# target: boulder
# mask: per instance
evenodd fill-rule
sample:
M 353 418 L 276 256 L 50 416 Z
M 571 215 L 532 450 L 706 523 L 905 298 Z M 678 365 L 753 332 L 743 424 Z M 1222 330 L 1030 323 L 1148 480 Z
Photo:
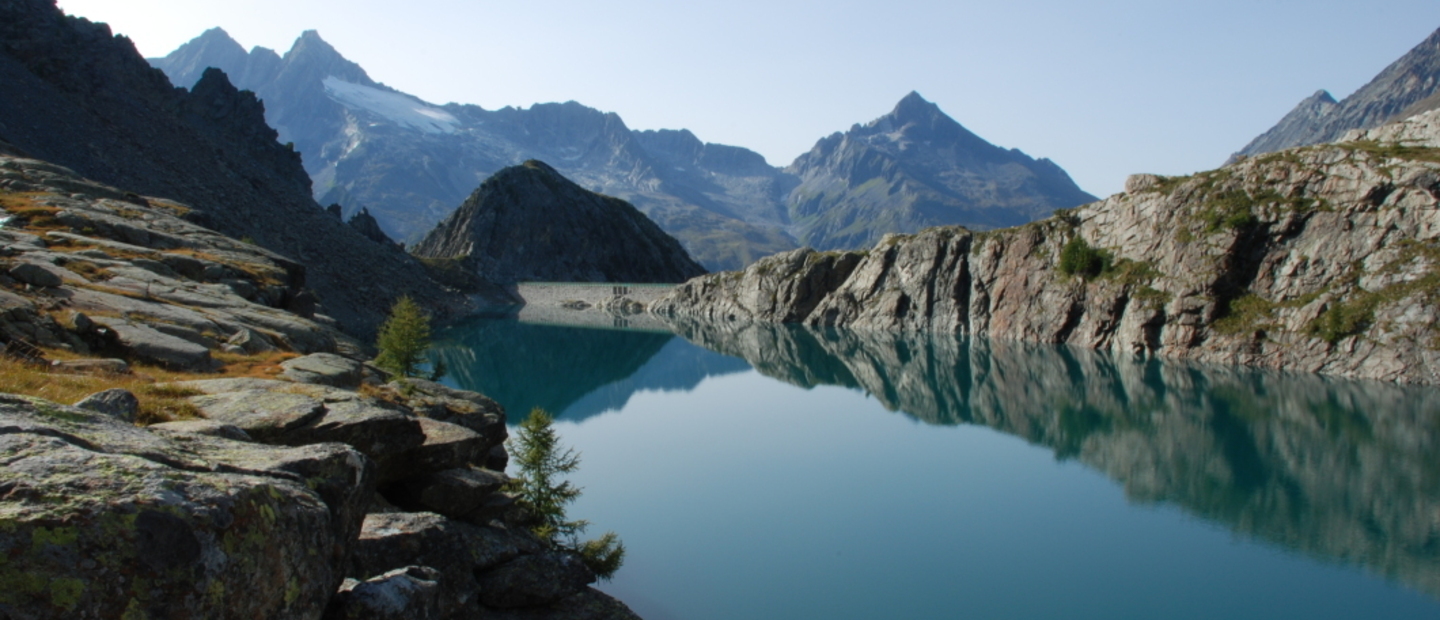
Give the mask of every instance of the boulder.
M 433 567 L 441 573 L 441 609 L 443 617 L 480 617 L 475 573 L 510 561 L 527 553 L 537 553 L 543 550 L 541 543 L 528 534 L 494 527 L 481 527 L 448 519 L 432 512 L 367 514 L 346 575 L 358 578 L 384 573 L 398 567 L 417 565 Z
M 590 584 L 596 582 L 596 576 L 575 554 L 561 551 L 548 551 L 543 553 L 521 556 L 502 565 L 477 575 L 477 582 L 480 588 L 480 600 L 485 606 L 497 608 L 532 607 L 551 604 L 582 591 Z
M 56 360 L 51 363 L 51 370 L 57 372 L 66 372 L 86 374 L 128 374 L 130 370 L 129 364 L 120 359 L 110 358 L 100 359 Z
M 258 331 L 242 327 L 227 340 L 227 344 L 235 346 L 245 353 L 252 355 L 278 350 L 273 342 L 266 336 Z
M 348 578 L 333 599 L 323 620 L 440 620 L 445 617 L 440 614 L 440 573 L 433 568 L 417 566 L 411 566 L 393 570 L 363 582 Z
M 411 414 L 360 400 L 325 403 L 321 418 L 311 423 L 287 432 L 275 439 L 278 444 L 299 445 L 321 442 L 338 442 L 348 444 L 376 461 L 381 480 L 392 480 L 406 475 L 405 465 L 410 459 L 408 453 L 424 444 L 426 438 L 419 418 Z
M 111 317 L 93 317 L 94 321 L 113 333 L 113 341 L 136 359 L 182 370 L 209 370 L 213 364 L 207 347 L 161 332 L 148 325 Z
M 278 441 L 282 435 L 317 421 L 325 414 L 324 404 L 318 399 L 305 395 L 261 389 L 251 389 L 196 396 L 189 399 L 205 417 L 213 421 L 236 426 L 258 441 L 269 443 Z
M 364 458 L 340 446 L 322 450 L 323 458 L 307 459 L 295 451 L 214 439 L 214 449 L 197 450 L 99 413 L 31 398 L 0 396 L 0 525 L 0 616 L 18 618 L 225 617 L 295 619 L 319 617 L 342 580 L 337 552 L 345 547 L 346 534 L 333 515 L 339 512 L 358 522 L 358 508 L 332 504 L 309 485 L 344 487 L 344 481 L 359 483 L 348 495 L 364 495 Z M 317 473 L 295 464 L 309 460 L 334 464 L 332 472 L 309 478 L 270 465 Z
M 145 428 L 151 432 L 167 436 L 177 434 L 211 436 L 236 441 L 249 442 L 253 439 L 243 430 L 236 426 L 210 420 L 185 420 L 152 424 Z
M 496 493 L 504 486 L 508 479 L 503 473 L 470 467 L 465 467 L 420 475 L 391 484 L 385 491 L 386 498 L 403 508 L 411 510 L 429 510 L 451 518 L 463 518 L 476 512 Z
M 332 353 L 316 353 L 285 361 L 280 364 L 283 369 L 281 376 L 300 383 L 320 384 L 344 388 L 359 388 L 362 376 L 363 363 Z
M 60 268 L 52 266 L 26 262 L 18 264 L 7 272 L 9 276 L 22 283 L 40 287 L 57 287 L 62 284 L 63 278 L 58 272 Z
M 592 587 L 587 587 L 577 594 L 567 597 L 547 606 L 531 608 L 497 609 L 487 610 L 485 618 L 489 620 L 639 620 L 641 618 L 620 601 Z
M 502 445 L 508 435 L 506 424 L 506 414 L 503 407 L 490 398 L 476 392 L 454 389 L 436 382 L 419 379 L 407 379 L 403 387 L 398 381 L 387 384 L 385 388 L 402 400 L 418 414 L 432 419 L 459 425 L 483 435 L 491 445 Z
M 127 423 L 134 423 L 140 406 L 138 398 L 128 390 L 118 388 L 114 388 L 92 394 L 75 403 L 76 407 L 105 414 Z
M 426 473 L 465 467 L 472 464 L 483 464 L 491 445 L 484 436 L 462 426 L 422 417 L 415 418 L 424 436 L 424 443 L 407 451 L 397 459 L 396 466 L 411 474 Z

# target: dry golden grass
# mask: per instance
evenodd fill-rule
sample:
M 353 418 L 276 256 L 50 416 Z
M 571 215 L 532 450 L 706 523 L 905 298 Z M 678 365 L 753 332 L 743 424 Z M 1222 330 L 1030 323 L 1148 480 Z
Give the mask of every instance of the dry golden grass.
M 280 362 L 298 356 L 294 353 L 278 352 L 252 356 L 217 353 L 213 355 L 223 365 L 217 373 L 180 372 L 147 365 L 133 364 L 130 374 L 87 374 L 54 372 L 48 367 L 31 365 L 0 355 L 0 392 L 33 396 L 65 404 L 73 404 L 90 394 L 107 389 L 120 388 L 133 392 L 141 402 L 136 424 L 144 425 L 199 417 L 199 411 L 185 399 L 201 393 L 195 390 L 163 384 L 192 380 L 238 377 L 273 378 L 281 371 Z M 57 350 L 46 350 L 46 356 L 52 359 L 74 359 L 80 356 Z

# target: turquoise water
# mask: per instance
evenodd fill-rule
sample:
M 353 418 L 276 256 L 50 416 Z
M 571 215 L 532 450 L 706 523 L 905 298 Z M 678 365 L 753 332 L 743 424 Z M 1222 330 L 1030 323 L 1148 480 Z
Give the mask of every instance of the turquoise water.
M 625 567 L 603 587 L 650 620 L 917 618 L 1440 618 L 1440 390 L 1128 359 L 1067 348 L 916 335 L 683 325 L 670 334 L 526 325 L 504 320 L 479 320 L 447 332 L 441 346 L 454 385 L 491 394 L 512 412 L 512 422 L 536 405 L 558 412 L 561 438 L 584 455 L 575 481 L 586 489 L 570 514 L 622 535 L 629 551 Z

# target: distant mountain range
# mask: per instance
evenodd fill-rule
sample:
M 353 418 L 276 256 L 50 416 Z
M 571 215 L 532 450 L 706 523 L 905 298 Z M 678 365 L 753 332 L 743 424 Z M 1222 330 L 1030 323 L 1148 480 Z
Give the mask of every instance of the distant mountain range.
M 687 130 L 633 131 L 618 117 L 570 101 L 488 111 L 473 105 L 434 105 L 376 82 L 312 31 L 305 32 L 284 56 L 260 46 L 248 52 L 219 28 L 209 30 L 163 58 L 149 60 L 179 86 L 190 88 L 208 66 L 222 69 L 238 87 L 254 91 L 265 104 L 267 119 L 301 154 L 321 204 L 340 203 L 347 217 L 365 207 L 392 238 L 416 242 L 494 172 L 530 159 L 542 160 L 587 189 L 627 200 L 682 242 L 693 257 L 710 269 L 735 269 L 763 256 L 804 244 L 823 249 L 866 246 L 889 232 L 913 232 L 932 225 L 961 224 L 980 230 L 1020 224 L 1093 199 L 1052 162 L 994 146 L 965 129 L 915 92 L 907 96 L 888 115 L 825 138 L 785 169 L 770 166 L 761 155 L 743 148 L 703 142 Z
M 1350 130 L 1372 128 L 1440 107 L 1440 30 L 1437 30 L 1417 46 L 1385 69 L 1367 84 L 1338 103 L 1328 91 L 1320 90 L 1304 100 L 1269 130 L 1253 140 L 1235 155 L 1250 156 L 1301 146 L 1334 141 Z

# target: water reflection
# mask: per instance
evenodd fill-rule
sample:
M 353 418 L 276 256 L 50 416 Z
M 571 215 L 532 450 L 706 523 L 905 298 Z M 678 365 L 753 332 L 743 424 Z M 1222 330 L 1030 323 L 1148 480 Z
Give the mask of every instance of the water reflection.
M 739 359 L 688 345 L 671 333 L 523 323 L 510 316 L 478 317 L 440 332 L 433 347 L 448 370 L 446 384 L 486 394 L 504 406 L 514 424 L 534 407 L 540 407 L 564 419 L 579 421 L 608 410 L 621 409 L 634 393 L 645 390 L 691 390 L 705 377 L 748 370 L 749 365 Z
M 732 326 L 682 322 L 671 326 L 683 337 L 712 350 L 743 358 L 765 375 L 801 386 L 828 384 L 863 389 L 890 408 L 930 424 L 983 424 L 1053 450 L 1058 458 L 1078 460 L 1121 482 L 1134 502 L 1170 502 L 1241 533 L 1322 558 L 1354 562 L 1438 597 L 1440 591 L 1440 390 L 1253 370 L 1122 359 L 1087 350 L 916 334 L 816 330 L 795 326 Z

